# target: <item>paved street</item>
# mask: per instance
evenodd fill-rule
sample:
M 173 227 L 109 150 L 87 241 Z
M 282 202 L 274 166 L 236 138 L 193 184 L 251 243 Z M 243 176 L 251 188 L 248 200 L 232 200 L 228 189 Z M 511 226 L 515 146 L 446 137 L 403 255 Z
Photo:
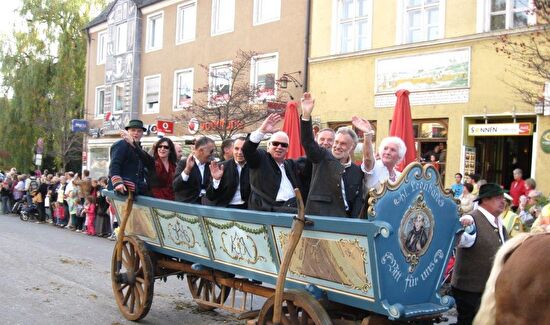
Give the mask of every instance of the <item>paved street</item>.
M 115 242 L 103 238 L 93 237 L 44 224 L 21 221 L 17 215 L 0 215 L 0 265 L 2 265 L 2 275 L 0 279 L 0 324 L 133 324 L 120 315 L 112 294 L 110 272 L 110 259 Z M 167 282 L 156 281 L 153 303 L 150 312 L 139 324 L 244 324 L 225 311 L 200 312 L 193 301 L 187 288 L 187 283 L 174 277 L 169 277 Z M 454 310 L 447 314 L 449 321 L 442 324 L 455 322 Z
M 2 268 L 0 279 L 0 324 L 135 324 L 122 317 L 114 300 L 111 288 L 110 263 L 114 242 L 103 238 L 93 237 L 44 224 L 22 222 L 16 215 L 0 215 L 0 264 Z M 186 283 L 174 277 L 169 277 L 167 283 L 156 281 L 153 304 L 149 313 L 139 324 L 243 324 L 231 315 L 220 312 L 199 312 L 189 294 Z

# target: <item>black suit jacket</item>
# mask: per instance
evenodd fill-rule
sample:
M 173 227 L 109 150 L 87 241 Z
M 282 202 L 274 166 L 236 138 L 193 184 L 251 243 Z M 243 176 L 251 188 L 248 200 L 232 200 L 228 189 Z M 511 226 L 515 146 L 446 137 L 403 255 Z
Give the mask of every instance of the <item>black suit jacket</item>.
M 231 159 L 222 163 L 224 170 L 218 189 L 214 189 L 213 182 L 210 182 L 206 194 L 206 196 L 212 205 L 225 207 L 228 206 L 233 198 L 238 187 L 240 184 L 240 189 L 241 197 L 245 203 L 248 202 L 250 191 L 249 169 L 247 165 L 243 166 L 240 177 L 237 169 L 237 164 L 234 159 Z
M 175 195 L 175 200 L 181 202 L 201 204 L 201 200 L 200 195 L 201 189 L 206 189 L 211 181 L 211 177 L 209 167 L 209 162 L 205 164 L 204 176 L 204 180 L 201 180 L 201 174 L 198 166 L 195 164 L 192 169 L 188 179 L 185 183 L 183 180 L 181 174 L 185 168 L 187 159 L 186 158 L 182 158 L 177 165 L 173 182 L 173 187 Z
M 280 168 L 270 154 L 264 150 L 258 148 L 259 143 L 254 143 L 247 137 L 242 149 L 250 171 L 250 179 L 251 191 L 248 208 L 253 210 L 270 211 L 282 211 L 274 207 L 277 195 L 280 185 L 282 176 Z M 301 187 L 297 177 L 298 165 L 293 159 L 286 159 L 284 163 L 286 174 L 291 183 L 294 188 Z
M 316 215 L 337 216 L 345 217 L 348 216 L 357 217 L 362 207 L 362 189 L 363 173 L 359 167 L 353 163 L 346 168 L 333 156 L 331 152 L 317 144 L 313 137 L 312 125 L 311 121 L 305 121 L 301 120 L 301 141 L 308 158 L 313 164 L 311 183 L 305 210 L 306 214 Z M 342 178 L 344 183 L 346 198 L 345 198 L 350 210 L 346 211 L 341 188 Z

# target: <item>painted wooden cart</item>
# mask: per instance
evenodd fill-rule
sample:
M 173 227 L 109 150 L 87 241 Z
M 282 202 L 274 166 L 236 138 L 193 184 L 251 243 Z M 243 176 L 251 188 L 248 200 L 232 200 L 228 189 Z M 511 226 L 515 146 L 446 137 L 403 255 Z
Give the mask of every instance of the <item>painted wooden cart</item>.
M 453 297 L 438 295 L 446 264 L 451 254 L 456 232 L 459 228 L 459 208 L 451 194 L 441 186 L 439 173 L 432 167 L 414 163 L 408 166 L 396 185 L 385 184 L 379 191 L 370 191 L 368 219 L 356 219 L 257 212 L 202 206 L 141 197 L 135 201 L 107 192 L 117 211 L 127 236 L 120 236 L 112 260 L 112 283 L 116 302 L 127 319 L 138 320 L 146 316 L 152 304 L 154 280 L 172 275 L 186 279 L 193 297 L 202 310 L 221 308 L 237 313 L 240 318 L 257 318 L 258 324 L 367 324 L 408 321 L 432 322 L 454 305 Z M 253 295 L 268 298 L 260 310 L 249 307 Z

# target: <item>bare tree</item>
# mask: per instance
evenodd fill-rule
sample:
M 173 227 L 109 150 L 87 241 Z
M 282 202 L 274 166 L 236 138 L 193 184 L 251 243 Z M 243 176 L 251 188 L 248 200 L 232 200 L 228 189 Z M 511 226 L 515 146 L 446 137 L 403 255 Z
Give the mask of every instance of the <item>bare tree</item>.
M 234 60 L 226 65 L 211 69 L 207 66 L 201 65 L 208 77 L 207 85 L 194 90 L 195 95 L 191 105 L 190 112 L 202 124 L 200 132 L 215 133 L 223 140 L 243 131 L 249 127 L 254 125 L 265 118 L 267 113 L 263 103 L 268 100 L 276 100 L 275 91 L 276 87 L 275 74 L 268 73 L 261 75 L 257 83 L 250 82 L 250 69 L 255 60 L 256 52 L 239 50 Z M 187 118 L 182 115 L 177 118 L 182 120 Z
M 518 78 L 515 82 L 507 81 L 503 81 L 508 85 L 521 97 L 522 101 L 528 104 L 533 105 L 539 102 L 543 99 L 543 91 L 545 82 L 550 81 L 550 0 L 534 0 L 535 8 L 532 13 L 536 15 L 537 19 L 537 28 L 526 35 L 512 35 L 508 34 L 500 36 L 498 41 L 494 42 L 496 52 L 506 55 L 509 59 L 519 63 L 522 69 L 505 69 Z

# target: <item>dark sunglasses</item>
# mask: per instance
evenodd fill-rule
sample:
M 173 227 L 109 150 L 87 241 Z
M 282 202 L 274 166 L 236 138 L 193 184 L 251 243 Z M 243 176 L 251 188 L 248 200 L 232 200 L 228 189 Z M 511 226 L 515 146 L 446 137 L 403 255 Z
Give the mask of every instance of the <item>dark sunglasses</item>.
M 282 148 L 286 148 L 288 147 L 288 143 L 280 142 L 276 141 L 272 141 L 271 144 L 276 147 L 279 146 L 284 147 Z
M 157 149 L 163 148 L 167 150 L 170 150 L 170 146 L 166 145 L 161 145 L 157 146 Z

